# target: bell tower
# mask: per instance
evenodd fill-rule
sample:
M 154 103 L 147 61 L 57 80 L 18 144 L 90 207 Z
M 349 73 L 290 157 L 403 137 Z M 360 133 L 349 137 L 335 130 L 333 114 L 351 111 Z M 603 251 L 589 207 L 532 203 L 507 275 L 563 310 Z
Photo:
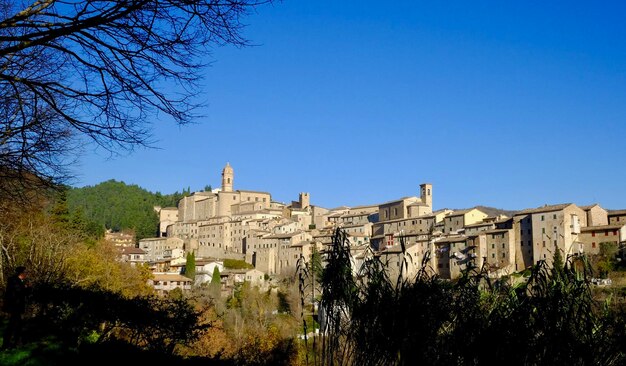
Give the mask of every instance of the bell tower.
M 222 172 L 222 182 L 221 187 L 223 192 L 232 192 L 233 190 L 234 171 L 233 170 L 233 169 L 228 162 Z
M 432 208 L 432 184 L 426 183 L 420 185 L 420 196 L 422 203 L 426 204 L 427 205 Z

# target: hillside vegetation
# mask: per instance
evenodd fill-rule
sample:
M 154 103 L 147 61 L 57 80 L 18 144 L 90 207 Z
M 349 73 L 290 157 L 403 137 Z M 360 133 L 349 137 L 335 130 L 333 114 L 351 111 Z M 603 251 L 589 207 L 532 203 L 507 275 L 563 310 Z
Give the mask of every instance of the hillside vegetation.
M 131 185 L 113 180 L 109 180 L 94 186 L 89 186 L 81 188 L 70 188 L 67 193 L 67 202 L 71 212 L 81 212 L 85 218 L 115 232 L 128 229 L 134 230 L 137 240 L 148 237 L 154 237 L 157 233 L 159 220 L 157 214 L 154 210 L 154 206 L 168 207 L 175 206 L 179 199 L 189 194 L 189 190 L 166 195 L 150 192 L 136 185 Z

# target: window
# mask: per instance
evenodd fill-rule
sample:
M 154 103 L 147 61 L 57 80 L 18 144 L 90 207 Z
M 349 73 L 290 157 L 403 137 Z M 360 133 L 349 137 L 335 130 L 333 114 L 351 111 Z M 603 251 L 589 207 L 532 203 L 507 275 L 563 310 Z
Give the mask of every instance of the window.
M 492 258 L 495 258 L 495 253 L 492 253 Z
M 492 243 L 492 249 L 495 249 L 495 244 Z
M 597 236 L 595 234 L 597 233 L 593 232 L 592 233 L 592 237 L 593 237 Z
M 541 221 L 544 221 L 544 215 L 541 215 Z
M 556 219 L 557 217 L 557 216 L 555 213 L 553 216 L 553 219 Z
M 592 248 L 596 248 L 596 243 L 594 242 L 592 242 Z
M 557 243 L 557 240 L 554 240 L 554 244 L 556 247 Z
M 542 234 L 545 234 L 545 228 L 542 228 Z
M 502 247 L 504 250 L 505 246 L 505 243 L 502 243 Z
M 545 247 L 545 241 L 543 241 L 543 247 Z
M 608 236 L 609 232 L 610 231 L 605 231 L 605 236 Z

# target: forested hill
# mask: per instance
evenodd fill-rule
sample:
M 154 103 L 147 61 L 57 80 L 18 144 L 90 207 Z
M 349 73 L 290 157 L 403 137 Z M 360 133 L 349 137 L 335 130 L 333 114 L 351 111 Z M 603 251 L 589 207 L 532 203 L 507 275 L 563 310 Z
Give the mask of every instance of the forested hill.
M 178 200 L 189 193 L 189 191 L 165 195 L 150 192 L 136 185 L 129 185 L 114 180 L 110 180 L 94 186 L 89 186 L 81 188 L 70 188 L 67 193 L 67 201 L 70 211 L 81 211 L 86 218 L 114 231 L 120 231 L 126 229 L 134 229 L 137 239 L 156 236 L 158 229 L 159 220 L 153 206 L 170 207 L 175 207 Z

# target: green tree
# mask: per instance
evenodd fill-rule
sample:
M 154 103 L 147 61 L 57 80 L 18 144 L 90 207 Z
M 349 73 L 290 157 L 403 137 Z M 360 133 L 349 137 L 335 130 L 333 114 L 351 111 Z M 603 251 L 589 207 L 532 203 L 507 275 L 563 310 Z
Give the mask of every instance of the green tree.
M 71 212 L 81 211 L 86 221 L 96 223 L 102 227 L 116 232 L 128 229 L 134 231 L 137 240 L 147 237 L 153 237 L 157 235 L 159 219 L 153 207 L 160 205 L 155 195 L 136 185 L 128 185 L 123 182 L 118 182 L 114 180 L 110 180 L 91 187 L 75 188 L 68 190 L 67 201 Z
M 322 259 L 321 255 L 317 249 L 317 245 L 313 245 L 313 247 L 310 260 L 310 267 L 316 281 L 319 282 L 321 281 L 323 272 Z
M 196 266 L 195 257 L 195 253 L 193 252 L 189 252 L 186 257 L 185 272 L 185 276 L 195 281 Z
M 215 298 L 219 298 L 221 294 L 221 277 L 219 269 L 216 265 L 214 268 L 210 284 L 210 290 L 211 296 Z

